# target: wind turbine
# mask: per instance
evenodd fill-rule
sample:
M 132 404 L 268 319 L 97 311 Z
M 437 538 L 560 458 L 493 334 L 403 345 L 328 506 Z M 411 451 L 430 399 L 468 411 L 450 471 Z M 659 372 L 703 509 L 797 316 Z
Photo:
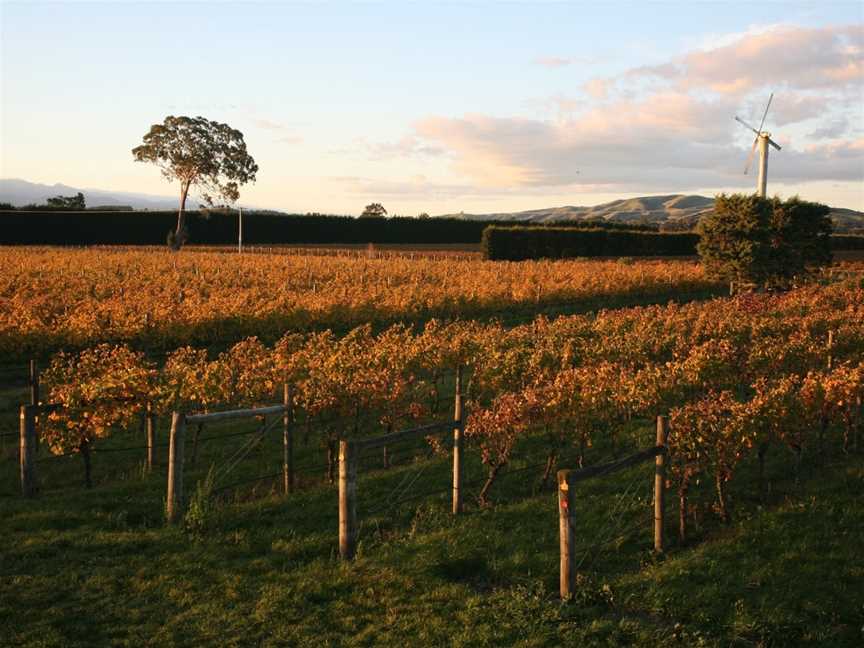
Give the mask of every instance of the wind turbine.
M 769 152 L 768 147 L 769 144 L 779 151 L 781 147 L 771 139 L 769 131 L 762 131 L 773 96 L 772 92 L 767 103 L 758 131 L 736 115 L 734 119 L 755 133 L 755 138 L 743 172 L 747 174 L 758 144 L 760 157 L 759 175 L 757 185 L 757 194 L 764 198 L 766 196 L 768 156 Z

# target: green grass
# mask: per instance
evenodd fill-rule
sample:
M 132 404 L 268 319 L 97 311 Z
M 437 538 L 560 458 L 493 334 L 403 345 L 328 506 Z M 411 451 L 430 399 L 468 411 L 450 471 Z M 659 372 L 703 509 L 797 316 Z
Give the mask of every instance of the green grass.
M 0 644 L 33 646 L 170 645 L 433 646 L 622 646 L 859 646 L 864 640 L 864 561 L 860 554 L 864 528 L 864 459 L 833 454 L 830 467 L 806 463 L 797 486 L 790 476 L 791 460 L 778 450 L 769 456 L 773 490 L 765 508 L 755 499 L 754 469 L 748 464 L 732 492 L 735 521 L 724 528 L 708 510 L 707 491 L 699 526 L 687 546 L 672 545 L 662 560 L 650 552 L 652 467 L 646 465 L 580 485 L 577 498 L 580 547 L 587 550 L 577 594 L 570 603 L 558 601 L 557 505 L 554 492 L 538 488 L 539 470 L 515 471 L 540 459 L 535 440 L 519 450 L 522 457 L 491 491 L 495 504 L 483 509 L 471 504 L 463 517 L 452 518 L 446 494 L 385 506 L 390 499 L 448 486 L 448 459 L 420 459 L 386 470 L 366 470 L 359 481 L 360 538 L 357 559 L 348 565 L 338 561 L 336 488 L 316 482 L 287 499 L 272 491 L 271 484 L 260 485 L 254 497 L 246 489 L 201 516 L 196 532 L 163 526 L 164 478 L 159 474 L 145 478 L 116 460 L 112 477 L 92 489 L 47 490 L 35 502 L 9 497 L 0 499 Z M 231 448 L 216 445 L 202 455 L 196 478 Z M 297 461 L 316 458 L 316 446 L 299 444 Z M 468 481 L 481 476 L 478 458 L 469 452 Z M 252 475 L 263 466 L 255 457 L 242 470 Z M 612 509 L 621 523 L 607 534 Z M 668 512 L 670 528 L 676 512 L 673 504 Z M 610 542 L 588 550 L 606 535 Z M 261 455 L 275 457 L 275 445 Z

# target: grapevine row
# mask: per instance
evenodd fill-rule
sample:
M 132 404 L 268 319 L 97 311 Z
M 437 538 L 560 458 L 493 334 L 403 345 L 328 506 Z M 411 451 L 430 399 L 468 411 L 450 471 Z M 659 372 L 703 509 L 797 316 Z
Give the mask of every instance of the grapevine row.
M 468 413 L 466 436 L 479 449 L 488 472 L 479 499 L 485 502 L 499 473 L 506 468 L 519 441 L 527 435 L 541 436 L 548 455 L 546 478 L 558 457 L 575 452 L 583 459 L 587 449 L 600 442 L 619 448 L 626 444 L 649 445 L 651 438 L 624 438 L 628 421 L 669 413 L 672 477 L 686 513 L 688 490 L 696 480 L 711 478 L 721 517 L 729 518 L 728 488 L 742 459 L 754 451 L 761 463 L 770 447 L 786 446 L 800 457 L 804 449 L 817 449 L 831 430 L 840 430 L 847 449 L 860 433 L 864 370 L 864 289 L 852 285 L 803 288 L 784 295 L 752 295 L 687 304 L 623 309 L 586 316 L 570 316 L 509 328 L 497 324 L 429 322 L 422 330 L 396 325 L 376 334 L 367 324 L 340 338 L 329 332 L 287 334 L 271 347 L 252 337 L 209 359 L 205 351 L 184 347 L 173 352 L 161 368 L 127 346 L 102 345 L 77 354 L 58 354 L 46 372 L 47 398 L 65 406 L 49 415 L 43 435 L 53 452 L 83 451 L 113 430 L 131 425 L 146 401 L 162 414 L 175 410 L 201 410 L 276 402 L 282 383 L 291 384 L 298 414 L 330 449 L 337 438 L 370 432 L 361 422 L 374 420 L 377 434 L 436 413 L 457 364 L 470 367 L 464 396 Z M 827 347 L 828 332 L 833 331 L 833 346 Z
M 213 252 L 177 255 L 155 250 L 24 248 L 0 249 L 0 357 L 10 360 L 46 355 L 60 349 L 80 349 L 100 342 L 129 343 L 142 350 L 169 350 L 188 344 L 195 346 L 225 345 L 252 335 L 273 342 L 287 330 L 331 329 L 343 331 L 370 321 L 380 326 L 392 322 L 474 316 L 504 309 L 568 305 L 583 310 L 612 305 L 625 305 L 716 293 L 721 287 L 705 279 L 698 264 L 689 262 L 657 262 L 541 261 L 512 264 L 466 259 L 375 259 L 272 255 L 235 255 Z

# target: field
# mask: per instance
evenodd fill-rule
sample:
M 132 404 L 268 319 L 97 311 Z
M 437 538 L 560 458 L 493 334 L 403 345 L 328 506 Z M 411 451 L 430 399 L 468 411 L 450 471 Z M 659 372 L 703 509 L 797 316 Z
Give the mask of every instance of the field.
M 864 267 L 848 263 L 789 293 L 727 296 L 691 262 L 485 262 L 468 258 L 189 254 L 117 250 L 39 250 L 4 250 L 3 299 L 15 309 L 2 328 L 3 347 L 15 359 L 40 354 L 42 401 L 56 406 L 38 417 L 37 497 L 19 497 L 13 411 L 7 410 L 0 483 L 4 545 L 0 585 L 1 634 L 19 645 L 647 645 L 861 645 L 864 616 L 858 584 L 864 575 L 855 540 L 864 531 L 861 397 L 864 393 Z M 555 470 L 596 466 L 654 444 L 656 415 L 669 419 L 667 545 L 662 555 L 651 550 L 653 468 L 643 465 L 580 483 L 576 497 L 579 577 L 572 601 L 558 599 L 558 511 Z M 339 561 L 336 445 L 342 438 L 363 439 L 453 417 L 457 366 L 465 412 L 465 511 L 450 514 L 451 452 L 448 435 L 395 442 L 359 458 L 357 558 Z M 166 439 L 171 414 L 277 404 L 290 393 L 291 418 L 198 426 L 186 444 L 186 511 L 177 525 L 165 525 Z M 294 430 L 295 489 L 283 492 L 283 425 Z M 142 422 L 148 403 L 158 428 L 155 466 L 146 466 Z M 12 385 L 2 394 L 8 405 L 24 400 L 24 391 Z
M 133 342 L 148 350 L 167 350 L 184 344 L 209 345 L 234 341 L 253 334 L 263 339 L 277 339 L 286 329 L 346 329 L 368 322 L 378 325 L 396 321 L 421 322 L 431 318 L 474 317 L 522 311 L 524 320 L 541 308 L 573 312 L 707 296 L 725 289 L 705 279 L 697 263 L 544 261 L 513 265 L 458 258 L 365 258 L 255 254 L 234 256 L 210 252 L 174 256 L 163 250 L 5 248 L 0 251 L 0 348 L 4 358 L 28 359 L 62 348 L 83 348 L 95 342 Z

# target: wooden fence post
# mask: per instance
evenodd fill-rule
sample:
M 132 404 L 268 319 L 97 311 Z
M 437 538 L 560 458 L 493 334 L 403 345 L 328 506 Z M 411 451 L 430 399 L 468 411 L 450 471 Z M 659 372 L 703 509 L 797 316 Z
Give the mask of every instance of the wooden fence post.
M 464 424 L 462 406 L 462 365 L 457 365 L 455 384 L 454 411 L 454 422 L 455 420 L 453 451 L 453 478 L 452 501 L 452 511 L 454 515 L 462 512 L 463 502 L 462 492 L 463 472 L 464 472 L 462 459 L 463 443 L 463 430 Z
M 560 595 L 562 599 L 569 599 L 572 595 L 575 588 L 576 574 L 575 551 L 575 492 L 570 480 L 571 470 L 561 470 L 557 472 L 558 484 L 559 532 L 560 556 Z
M 166 510 L 166 518 L 169 523 L 175 522 L 183 507 L 183 474 L 185 435 L 185 415 L 180 412 L 173 412 L 169 443 L 169 455 Z
M 665 448 L 663 452 L 656 455 L 655 460 L 654 503 L 654 548 L 656 552 L 664 552 L 665 487 L 665 466 L 667 450 L 667 420 L 665 416 L 658 416 L 656 424 L 656 446 Z
M 146 439 L 146 467 L 148 473 L 152 472 L 153 467 L 155 463 L 155 446 L 156 424 L 156 416 L 153 411 L 153 406 L 151 401 L 146 403 L 145 419 Z
M 35 477 L 34 451 L 35 441 L 35 416 L 36 408 L 31 405 L 21 405 L 20 412 L 19 447 L 20 477 L 22 495 L 26 498 L 33 498 L 36 492 Z
M 285 410 L 283 417 L 283 482 L 284 492 L 286 495 L 292 493 L 294 489 L 294 462 L 293 439 L 293 397 L 291 385 L 287 384 L 283 384 L 283 403 Z
M 339 467 L 338 482 L 339 504 L 339 547 L 341 560 L 351 560 L 355 556 L 357 535 L 356 505 L 357 487 L 357 447 L 355 441 L 342 439 L 339 446 Z
M 827 348 L 827 367 L 830 371 L 833 367 L 833 357 L 834 335 L 834 329 L 828 331 Z

